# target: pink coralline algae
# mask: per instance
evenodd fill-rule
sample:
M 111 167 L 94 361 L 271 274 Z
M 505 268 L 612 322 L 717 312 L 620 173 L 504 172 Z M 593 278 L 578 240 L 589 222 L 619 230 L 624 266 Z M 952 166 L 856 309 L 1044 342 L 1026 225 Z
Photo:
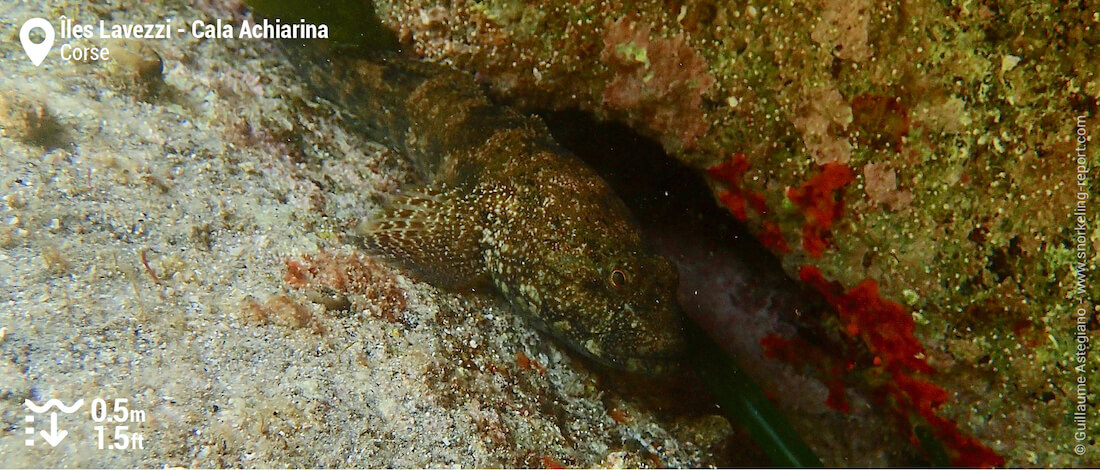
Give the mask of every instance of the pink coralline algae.
M 670 39 L 652 37 L 651 25 L 638 23 L 627 18 L 621 18 L 608 26 L 604 39 L 604 46 L 600 56 L 616 75 L 603 91 L 603 101 L 611 108 L 626 111 L 634 118 L 646 123 L 650 129 L 657 132 L 667 149 L 694 148 L 696 139 L 708 131 L 708 123 L 701 108 L 703 95 L 715 81 L 708 71 L 708 64 L 688 43 L 683 33 Z

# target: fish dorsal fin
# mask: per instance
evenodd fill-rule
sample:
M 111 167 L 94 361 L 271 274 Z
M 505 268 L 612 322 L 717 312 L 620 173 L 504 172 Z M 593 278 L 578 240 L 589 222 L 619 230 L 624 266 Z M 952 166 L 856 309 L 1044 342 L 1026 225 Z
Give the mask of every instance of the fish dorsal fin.
M 380 216 L 364 225 L 360 230 L 366 249 L 406 269 L 422 280 L 442 288 L 455 290 L 483 282 L 484 264 L 479 247 L 476 219 L 467 198 L 453 190 L 429 190 L 403 194 L 388 204 Z

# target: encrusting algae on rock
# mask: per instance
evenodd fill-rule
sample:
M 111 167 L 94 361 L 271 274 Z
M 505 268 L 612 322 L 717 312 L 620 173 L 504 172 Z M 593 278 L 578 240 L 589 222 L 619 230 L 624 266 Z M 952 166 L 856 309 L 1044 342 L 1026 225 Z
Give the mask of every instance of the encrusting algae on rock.
M 685 349 L 679 305 L 676 300 L 677 275 L 669 262 L 650 249 L 625 205 L 595 172 L 553 140 L 541 120 L 492 104 L 468 75 L 442 66 L 389 56 L 335 64 L 336 80 L 313 73 L 312 81 L 325 93 L 333 92 L 362 119 L 361 127 L 410 157 L 425 189 L 405 192 L 389 203 L 382 216 L 360 227 L 364 245 L 432 284 L 453 290 L 491 284 L 538 329 L 546 332 L 578 352 L 604 365 L 646 375 L 661 375 L 672 370 Z
M 1077 131 L 1096 136 L 1100 67 L 1078 60 L 1098 44 L 1096 15 L 1071 4 L 1024 2 L 792 2 L 630 1 L 569 2 L 400 0 L 377 2 L 378 15 L 417 54 L 476 73 L 503 100 L 531 108 L 578 109 L 621 122 L 659 141 L 673 157 L 703 173 L 745 168 L 735 177 L 710 180 L 711 193 L 779 256 L 788 275 L 797 279 L 805 266 L 818 269 L 827 283 L 839 282 L 842 294 L 874 281 L 882 301 L 898 303 L 913 320 L 912 338 L 922 343 L 933 373 L 922 378 L 946 391 L 947 401 L 932 400 L 934 415 L 957 425 L 957 432 L 925 421 L 953 464 L 965 465 L 984 455 L 981 465 L 1068 466 L 1097 459 L 1097 447 L 1086 445 L 1084 456 L 1074 453 L 1077 429 L 1061 418 L 1077 403 L 1067 387 L 1079 375 L 1065 359 L 1074 355 L 1072 320 L 1080 319 L 1094 335 L 1100 316 L 1100 284 L 1095 283 L 1074 302 L 1074 240 L 1067 213 L 1073 206 Z M 609 102 L 606 97 L 642 66 L 641 58 L 658 65 L 656 55 L 675 52 L 620 33 L 625 22 L 649 29 L 649 42 L 680 40 L 706 61 L 694 78 L 715 81 L 703 94 L 698 113 L 708 127 L 688 145 L 677 145 L 678 129 L 666 128 L 647 102 Z M 822 430 L 820 420 L 806 418 L 804 428 L 827 464 L 852 464 L 849 442 L 881 443 L 882 428 L 855 419 L 847 426 Z M 875 389 L 889 364 L 870 355 L 820 376 L 843 379 L 849 391 Z M 928 460 L 936 452 L 901 418 L 896 427 L 913 445 L 894 447 Z M 838 335 L 866 344 L 859 334 L 849 334 L 837 312 L 828 312 L 815 337 Z M 931 413 L 900 400 L 871 401 L 865 408 L 891 409 L 899 418 Z M 977 453 L 960 444 L 959 435 L 975 437 L 989 451 Z M 1085 264 L 1094 268 L 1100 258 L 1093 229 Z M 685 70 L 651 67 L 654 79 L 678 77 Z M 1093 151 L 1083 157 L 1091 176 L 1100 162 Z M 590 60 L 602 49 L 625 54 Z M 823 388 L 810 392 L 823 404 L 829 395 Z M 669 114 L 684 110 L 668 102 L 659 110 Z M 435 12 L 430 21 L 417 21 L 427 11 Z M 882 461 L 905 464 L 896 454 Z M 1091 422 L 1085 431 L 1096 436 L 1098 427 Z M 799 357 L 813 357 L 814 352 L 800 348 Z M 895 389 L 911 384 L 883 381 Z M 1081 376 L 1096 375 L 1091 363 Z

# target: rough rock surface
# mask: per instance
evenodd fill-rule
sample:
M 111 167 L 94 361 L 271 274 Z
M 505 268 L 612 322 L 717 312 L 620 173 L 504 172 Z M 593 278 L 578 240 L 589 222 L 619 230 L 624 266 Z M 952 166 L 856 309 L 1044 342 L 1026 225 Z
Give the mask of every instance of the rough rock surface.
M 1100 42 L 1098 19 L 1090 9 L 1050 3 L 816 1 L 812 2 L 720 2 L 711 0 L 562 2 L 412 0 L 379 2 L 379 14 L 416 53 L 473 72 L 505 100 L 536 108 L 577 108 L 622 121 L 659 140 L 673 156 L 700 170 L 709 169 L 716 198 L 781 256 L 789 274 L 803 279 L 828 298 L 835 311 L 813 320 L 817 344 L 779 333 L 764 342 L 770 356 L 815 369 L 830 389 L 816 398 L 844 414 L 853 389 L 874 396 L 873 405 L 893 410 L 898 427 L 934 454 L 937 440 L 956 464 L 1065 466 L 1100 461 L 1097 419 L 1080 424 L 1071 418 L 1080 398 L 1088 416 L 1096 416 L 1096 385 L 1078 389 L 1078 376 L 1096 381 L 1096 357 L 1078 363 L 1077 344 L 1096 335 L 1100 285 L 1093 278 L 1076 287 L 1074 261 L 1095 270 L 1100 244 L 1095 204 L 1085 204 L 1087 225 L 1079 231 L 1071 213 L 1099 173 L 1096 145 L 1100 63 L 1087 59 Z M 1078 443 L 1075 431 L 1092 436 Z
M 652 398 L 660 387 L 592 369 L 535 332 L 492 295 L 444 293 L 362 256 L 342 237 L 409 177 L 403 158 L 361 137 L 341 119 L 338 104 L 315 102 L 275 48 L 263 41 L 194 39 L 189 34 L 145 43 L 154 51 L 128 46 L 129 59 L 103 63 L 62 62 L 55 51 L 37 69 L 19 49 L 18 30 L 25 18 L 66 16 L 80 23 L 147 23 L 171 19 L 177 25 L 220 19 L 237 25 L 247 14 L 240 5 L 130 2 L 95 5 L 61 1 L 0 5 L 0 130 L 0 290 L 4 299 L 0 315 L 0 463 L 12 467 L 297 467 L 694 466 L 760 462 L 750 451 L 730 452 L 734 431 L 691 386 L 665 387 L 664 398 Z M 123 399 L 145 415 L 125 431 L 142 435 L 142 450 L 97 450 L 95 423 L 88 414 L 94 398 Z M 32 447 L 24 444 L 24 400 L 40 402 L 86 400 L 79 412 L 58 419 L 69 435 L 55 449 L 39 438 Z M 122 424 L 105 424 L 108 437 Z M 103 46 L 97 38 L 78 41 Z

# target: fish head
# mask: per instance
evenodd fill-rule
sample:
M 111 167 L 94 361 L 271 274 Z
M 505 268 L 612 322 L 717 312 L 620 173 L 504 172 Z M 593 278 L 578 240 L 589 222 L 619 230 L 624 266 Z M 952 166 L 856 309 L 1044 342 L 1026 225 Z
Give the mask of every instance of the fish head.
M 600 265 L 593 266 L 583 288 L 578 293 L 581 303 L 590 303 L 593 314 L 598 316 L 602 312 L 606 317 L 580 326 L 587 331 L 588 337 L 581 345 L 584 351 L 599 361 L 617 368 L 646 375 L 663 375 L 674 370 L 686 350 L 682 323 L 683 316 L 676 294 L 678 275 L 671 263 L 660 255 L 638 251 L 632 251 L 605 259 Z
M 685 351 L 682 313 L 676 297 L 678 278 L 676 270 L 668 260 L 640 246 L 610 251 L 589 249 L 583 254 L 554 253 L 537 264 L 544 268 L 538 270 L 512 300 L 534 317 L 538 326 L 583 355 L 612 368 L 649 376 L 665 375 L 676 368 Z
M 508 160 L 517 170 L 493 176 L 494 180 L 483 179 L 481 207 L 488 208 L 482 243 L 486 269 L 503 296 L 535 326 L 581 354 L 613 368 L 650 376 L 662 375 L 673 370 L 686 350 L 681 310 L 677 300 L 678 275 L 672 264 L 646 244 L 641 230 L 624 203 L 601 178 L 576 159 L 563 154 L 538 153 Z

